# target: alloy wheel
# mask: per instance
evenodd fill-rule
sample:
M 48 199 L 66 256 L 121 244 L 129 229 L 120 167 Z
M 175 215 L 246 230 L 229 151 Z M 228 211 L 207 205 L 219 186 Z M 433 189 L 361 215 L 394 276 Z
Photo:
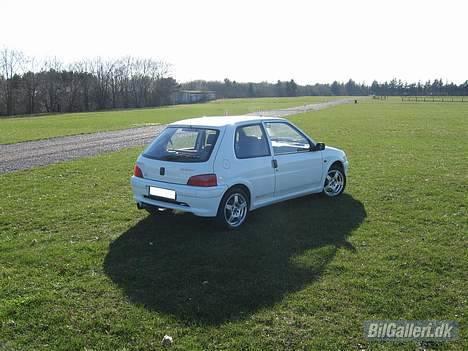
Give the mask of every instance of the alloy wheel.
M 224 216 L 227 223 L 232 227 L 237 227 L 241 225 L 244 221 L 246 217 L 248 210 L 248 203 L 246 199 L 242 193 L 235 193 L 231 194 L 225 203 L 224 210 Z
M 324 193 L 328 196 L 333 197 L 339 195 L 342 191 L 344 187 L 345 181 L 345 179 L 343 173 L 338 169 L 330 169 L 328 172 L 325 183 L 324 189 Z

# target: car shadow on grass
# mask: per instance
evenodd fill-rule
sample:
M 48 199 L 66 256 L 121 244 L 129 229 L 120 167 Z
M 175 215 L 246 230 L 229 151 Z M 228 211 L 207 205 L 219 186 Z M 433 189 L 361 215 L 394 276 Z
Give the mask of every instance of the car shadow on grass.
M 278 303 L 285 295 L 299 290 L 318 279 L 339 248 L 355 250 L 346 238 L 365 220 L 366 212 L 363 204 L 345 193 L 338 199 L 329 199 L 313 195 L 289 201 L 252 212 L 248 220 L 240 230 L 231 232 L 220 230 L 213 221 L 199 218 L 188 214 L 168 216 L 147 217 L 128 230 L 111 243 L 104 264 L 105 272 L 127 295 L 133 303 L 144 305 L 147 309 L 174 316 L 187 323 L 216 325 L 229 320 L 242 319 L 260 309 Z

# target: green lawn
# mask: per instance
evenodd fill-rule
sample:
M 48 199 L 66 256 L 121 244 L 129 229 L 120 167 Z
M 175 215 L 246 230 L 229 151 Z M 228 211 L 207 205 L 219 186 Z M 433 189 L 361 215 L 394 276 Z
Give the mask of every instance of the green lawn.
M 187 215 L 152 218 L 134 208 L 128 178 L 139 150 L 134 148 L 90 158 L 0 176 L 2 195 L 0 199 L 0 350 L 157 350 L 165 333 L 174 337 L 173 350 L 359 350 L 416 350 L 416 343 L 367 343 L 362 334 L 362 323 L 368 319 L 426 319 L 457 320 L 462 327 L 459 341 L 425 345 L 431 350 L 468 350 L 466 327 L 467 278 L 467 168 L 468 106 L 444 104 L 411 104 L 390 100 L 386 102 L 369 101 L 296 116 L 291 119 L 317 139 L 347 150 L 351 165 L 347 191 L 339 200 L 310 196 L 255 211 L 239 232 L 220 232 L 212 222 Z
M 6 118 L 0 119 L 0 144 L 12 143 L 29 140 L 34 140 L 52 137 L 129 128 L 143 125 L 147 123 L 167 123 L 182 119 L 207 115 L 234 115 L 257 111 L 300 106 L 305 104 L 321 102 L 342 98 L 338 97 L 323 96 L 319 97 L 270 98 L 218 100 L 203 104 L 178 105 L 159 108 L 109 111 L 105 112 L 77 113 L 43 116 Z

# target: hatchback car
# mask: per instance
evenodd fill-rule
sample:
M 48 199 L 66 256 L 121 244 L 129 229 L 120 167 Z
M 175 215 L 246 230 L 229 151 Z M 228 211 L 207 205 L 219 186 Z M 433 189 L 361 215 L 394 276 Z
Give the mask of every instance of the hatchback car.
M 139 209 L 145 209 L 154 214 L 163 214 L 174 210 L 190 212 L 198 216 L 209 217 L 216 217 L 221 224 L 230 229 L 237 228 L 245 222 L 249 211 L 278 202 L 310 194 L 323 192 L 327 197 L 336 197 L 345 190 L 348 161 L 344 152 L 338 149 L 316 142 L 297 127 L 287 120 L 280 118 L 245 116 L 227 116 L 225 117 L 205 117 L 184 120 L 170 124 L 156 138 L 137 159 L 131 182 L 136 203 Z

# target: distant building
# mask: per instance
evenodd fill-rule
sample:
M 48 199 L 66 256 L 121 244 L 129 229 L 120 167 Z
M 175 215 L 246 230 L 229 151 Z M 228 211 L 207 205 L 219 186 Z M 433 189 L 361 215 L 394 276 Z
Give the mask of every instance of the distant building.
M 216 99 L 216 93 L 213 91 L 209 91 L 187 90 L 181 90 L 174 93 L 174 104 L 188 104 L 208 101 Z

